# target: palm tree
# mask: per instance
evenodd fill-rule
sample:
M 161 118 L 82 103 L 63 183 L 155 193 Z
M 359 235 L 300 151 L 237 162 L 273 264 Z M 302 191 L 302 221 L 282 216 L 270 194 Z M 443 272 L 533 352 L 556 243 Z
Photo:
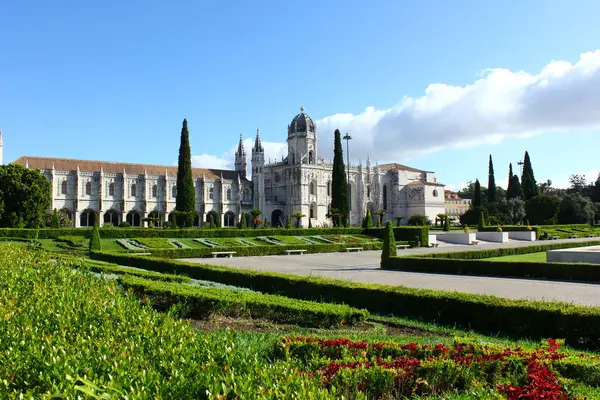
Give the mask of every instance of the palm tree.
M 379 227 L 383 227 L 382 226 L 383 215 L 387 214 L 387 211 L 385 210 L 380 210 L 376 213 L 380 216 L 379 217 L 377 226 Z
M 394 216 L 394 220 L 395 218 L 397 222 L 397 226 L 400 226 L 401 221 L 406 217 L 403 216 Z
M 258 209 L 254 209 L 249 211 L 253 218 L 253 228 L 256 228 L 259 224 L 260 220 L 259 217 L 262 213 L 262 211 Z
M 296 228 L 300 228 L 300 223 L 302 218 L 306 216 L 301 212 L 297 212 L 292 215 L 296 218 Z
M 327 218 L 331 218 L 333 226 L 338 226 L 339 224 L 339 217 L 341 217 L 341 214 L 338 209 L 332 208 L 326 216 Z

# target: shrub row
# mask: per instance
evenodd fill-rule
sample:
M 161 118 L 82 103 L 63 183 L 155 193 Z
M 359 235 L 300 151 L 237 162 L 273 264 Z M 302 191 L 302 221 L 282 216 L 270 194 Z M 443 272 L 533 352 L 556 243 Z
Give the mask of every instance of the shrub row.
M 508 248 L 501 248 L 481 250 L 473 250 L 456 252 L 438 253 L 431 253 L 419 255 L 412 255 L 406 258 L 411 258 L 450 259 L 454 259 L 471 260 L 482 259 L 506 256 L 526 254 L 542 252 L 548 250 L 573 248 L 600 245 L 600 241 L 596 240 L 584 241 L 561 243 L 547 243 L 527 246 Z
M 182 275 L 166 274 L 147 270 L 139 269 L 132 267 L 126 267 L 115 264 L 94 260 L 75 258 L 68 256 L 62 259 L 65 260 L 70 260 L 74 268 L 84 268 L 96 273 L 137 276 L 146 279 L 182 283 L 190 283 L 192 279 L 187 276 Z
M 140 252 L 153 254 L 152 256 L 163 258 L 197 258 L 211 256 L 211 252 L 219 252 L 232 251 L 236 252 L 235 256 L 256 256 L 279 255 L 286 254 L 286 250 L 304 249 L 308 253 L 326 253 L 343 251 L 346 248 L 357 247 L 361 247 L 365 250 L 381 250 L 382 242 L 365 242 L 363 243 L 353 243 L 317 244 L 313 245 L 309 244 L 302 244 L 243 246 L 222 246 L 211 248 L 176 248 L 164 249 L 160 248 L 130 251 L 130 253 Z
M 381 261 L 384 269 L 426 273 L 504 277 L 531 278 L 539 278 L 549 280 L 574 281 L 581 281 L 593 283 L 600 283 L 600 267 L 596 264 L 572 263 L 552 263 L 532 262 L 498 261 L 491 262 L 483 260 L 447 259 L 400 257 L 394 257 Z
M 202 318 L 212 314 L 223 314 L 231 316 L 243 316 L 255 318 L 263 318 L 280 323 L 289 323 L 306 326 L 328 327 L 343 324 L 352 324 L 366 320 L 369 312 L 343 305 L 322 303 L 298 300 L 276 295 L 263 294 L 254 292 L 243 292 L 212 288 L 208 289 L 174 283 L 154 281 L 132 276 L 127 275 L 120 277 L 120 281 L 126 288 L 132 288 L 138 295 L 149 296 L 154 306 L 163 309 L 167 309 L 174 305 L 182 305 L 183 317 Z
M 124 238 L 197 238 L 204 237 L 208 238 L 215 237 L 251 237 L 276 235 L 297 236 L 338 234 L 359 234 L 364 232 L 364 228 L 358 227 L 350 228 L 317 228 L 285 229 L 281 228 L 261 229 L 237 229 L 233 228 L 213 229 L 206 229 L 198 228 L 192 229 L 124 228 L 100 228 L 100 237 L 113 239 Z M 60 236 L 80 236 L 91 237 L 92 228 L 60 228 L 30 229 L 0 228 L 0 237 L 18 237 L 30 239 L 55 239 Z
M 376 313 L 410 317 L 429 322 L 475 330 L 482 332 L 540 339 L 547 337 L 563 338 L 573 347 L 600 348 L 600 308 L 579 306 L 565 303 L 506 299 L 491 296 L 373 284 L 366 284 L 315 277 L 303 277 L 279 273 L 244 270 L 147 257 L 135 257 L 130 255 L 99 252 L 93 252 L 92 257 L 103 260 L 161 272 L 184 274 L 194 278 L 224 283 L 236 286 L 247 287 L 266 293 L 276 293 L 299 299 L 320 300 L 344 304 Z
M 418 237 L 422 247 L 427 247 L 429 244 L 429 226 L 401 226 L 399 227 L 394 227 L 394 237 L 396 241 L 405 241 L 414 242 L 416 237 Z M 384 232 L 384 228 L 367 228 L 364 233 L 368 235 L 376 237 L 383 240 Z

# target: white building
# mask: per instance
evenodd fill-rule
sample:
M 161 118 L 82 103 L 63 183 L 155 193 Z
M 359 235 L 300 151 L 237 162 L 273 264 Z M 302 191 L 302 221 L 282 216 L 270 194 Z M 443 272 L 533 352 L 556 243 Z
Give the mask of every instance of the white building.
M 241 138 L 235 154 L 235 170 L 192 169 L 196 188 L 196 210 L 200 216 L 196 222 L 209 220 L 211 214 L 223 226 L 234 226 L 239 220 L 241 213 L 256 209 L 262 210 L 272 226 L 284 225 L 287 216 L 300 211 L 310 219 L 313 227 L 332 224 L 327 216 L 331 201 L 331 187 L 332 165 L 319 156 L 316 125 L 303 109 L 295 116 L 288 127 L 288 156 L 279 162 L 266 164 L 264 151 L 258 130 L 251 154 L 252 181 L 246 179 L 247 157 Z M 97 212 L 101 222 L 117 224 L 124 220 L 135 226 L 142 226 L 144 218 L 151 217 L 166 221 L 175 208 L 177 167 L 23 156 L 13 162 L 40 170 L 52 183 L 52 209 L 61 209 L 70 215 L 76 227 L 92 225 Z M 368 208 L 375 219 L 378 210 L 385 210 L 384 222 L 396 216 L 408 217 L 413 214 L 426 214 L 431 219 L 445 211 L 444 185 L 437 182 L 434 172 L 420 170 L 395 163 L 372 166 L 368 158 L 365 165 L 351 166 L 349 173 L 351 225 L 360 225 Z M 308 218 L 303 218 L 303 226 L 308 225 Z

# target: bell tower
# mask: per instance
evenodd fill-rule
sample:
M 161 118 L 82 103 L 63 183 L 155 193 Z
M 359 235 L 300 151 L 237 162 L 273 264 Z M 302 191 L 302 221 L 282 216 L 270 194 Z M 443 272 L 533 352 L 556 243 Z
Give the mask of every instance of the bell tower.
M 247 158 L 244 147 L 243 142 L 242 134 L 240 132 L 240 138 L 237 150 L 235 154 L 235 169 L 244 180 L 247 174 Z
M 254 147 L 252 149 L 252 174 L 253 190 L 254 208 L 264 211 L 265 201 L 264 192 L 265 194 L 264 175 L 264 168 L 265 162 L 264 149 L 260 139 L 259 128 L 257 131 Z
M 318 147 L 316 126 L 312 119 L 304 111 L 304 107 L 300 107 L 300 114 L 296 115 L 288 127 L 288 164 L 293 165 L 306 164 L 317 165 Z

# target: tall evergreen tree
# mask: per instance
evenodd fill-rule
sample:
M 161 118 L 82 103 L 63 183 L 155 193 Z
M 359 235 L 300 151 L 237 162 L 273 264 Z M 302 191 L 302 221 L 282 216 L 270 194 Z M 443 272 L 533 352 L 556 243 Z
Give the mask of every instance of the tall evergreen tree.
M 521 186 L 519 178 L 516 174 L 513 174 L 512 165 L 513 164 L 509 164 L 509 175 L 508 184 L 507 188 L 506 195 L 507 200 L 518 198 L 522 198 Z
M 191 150 L 189 140 L 189 133 L 186 119 L 184 119 L 181 135 L 178 164 L 177 182 L 176 205 L 176 210 L 191 216 L 193 211 L 195 211 L 195 190 L 192 173 L 191 156 Z M 180 217 L 179 225 L 191 225 L 191 223 L 185 223 L 185 214 L 181 219 Z
M 492 157 L 490 154 L 489 159 L 489 165 L 488 170 L 489 168 L 488 177 L 488 187 L 487 194 L 488 202 L 491 203 L 495 203 L 497 199 L 496 192 L 496 186 L 495 182 L 494 169 L 493 164 Z
M 600 175 L 599 175 L 592 188 L 591 197 L 592 201 L 596 203 L 600 203 Z
M 482 205 L 482 196 L 480 183 L 478 179 L 476 179 L 474 193 L 472 202 L 473 208 L 478 210 L 481 209 Z
M 348 198 L 348 186 L 344 162 L 343 159 L 343 152 L 340 132 L 336 128 L 334 135 L 334 154 L 332 176 L 332 197 L 331 208 L 339 211 L 341 215 L 341 221 L 347 220 L 349 211 Z M 343 223 L 338 224 L 343 226 Z
M 514 174 L 516 175 L 513 175 L 512 183 L 513 197 L 511 198 L 519 198 L 523 199 L 523 192 L 521 184 L 518 175 Z
M 508 182 L 507 187 L 506 193 L 507 197 L 507 200 L 509 200 L 514 197 L 512 197 L 513 191 L 512 186 L 513 176 L 512 163 L 510 163 L 509 166 Z
M 539 194 L 539 189 L 536 182 L 529 155 L 526 150 L 524 158 L 523 170 L 521 180 L 521 190 L 522 188 L 524 198 L 526 201 L 535 196 Z

